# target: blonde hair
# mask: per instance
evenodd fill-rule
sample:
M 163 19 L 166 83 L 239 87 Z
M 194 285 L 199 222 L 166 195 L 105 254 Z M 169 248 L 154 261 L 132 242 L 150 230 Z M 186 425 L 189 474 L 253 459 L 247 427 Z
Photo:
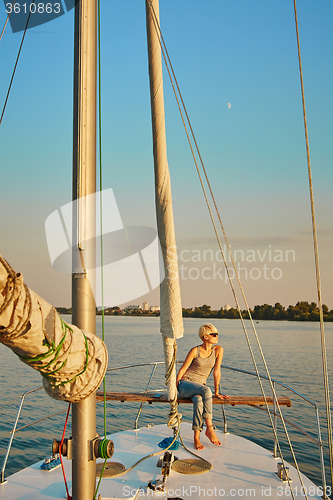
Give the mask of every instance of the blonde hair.
M 218 333 L 218 331 L 215 326 L 209 323 L 208 323 L 204 325 L 202 325 L 199 329 L 199 336 L 202 341 L 204 339 L 202 338 L 206 335 L 208 335 L 211 333 Z

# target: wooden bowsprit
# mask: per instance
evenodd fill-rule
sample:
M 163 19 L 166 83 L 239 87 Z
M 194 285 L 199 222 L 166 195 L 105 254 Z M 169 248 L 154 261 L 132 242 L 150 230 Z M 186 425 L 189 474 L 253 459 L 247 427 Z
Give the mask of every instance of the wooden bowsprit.
M 149 404 L 156 403 L 168 403 L 167 393 L 162 392 L 106 392 L 106 400 L 126 402 L 148 402 Z M 265 399 L 261 396 L 229 396 L 229 399 L 221 399 L 213 396 L 212 404 L 224 404 L 233 406 L 240 405 L 261 406 L 265 406 Z M 277 398 L 279 405 L 290 407 L 291 405 L 290 398 L 282 396 Z M 178 404 L 192 404 L 192 399 L 178 398 Z M 104 396 L 102 391 L 97 391 L 96 396 L 97 401 L 102 401 Z M 268 405 L 273 406 L 274 402 L 273 398 L 267 396 L 266 400 Z

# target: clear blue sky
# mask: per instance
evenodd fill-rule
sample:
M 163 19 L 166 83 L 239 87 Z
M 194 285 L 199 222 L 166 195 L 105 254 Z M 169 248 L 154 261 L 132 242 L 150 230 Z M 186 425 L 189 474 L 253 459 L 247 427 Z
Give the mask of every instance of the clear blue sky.
M 160 0 L 161 26 L 196 134 L 233 250 L 239 250 L 237 256 L 249 304 L 280 302 L 287 306 L 299 300 L 316 300 L 306 159 L 292 0 Z M 71 200 L 73 11 L 54 21 L 28 31 L 0 134 L 1 174 L 1 252 L 17 271 L 22 271 L 29 286 L 55 305 L 70 306 L 70 278 L 52 270 L 45 241 L 44 222 L 49 214 Z M 124 224 L 155 226 L 153 168 L 144 0 L 102 0 L 102 71 L 104 188 L 113 188 Z M 321 260 L 324 302 L 333 309 L 332 222 L 332 186 L 333 46 L 332 23 L 333 5 L 331 0 L 298 0 L 298 10 Z M 217 247 L 172 91 L 165 73 L 165 90 L 168 156 L 172 181 L 177 238 L 182 276 L 181 280 L 183 305 L 189 307 L 206 303 L 217 309 L 226 303 L 234 304 L 216 253 Z M 1 68 L 0 85 L 1 104 L 4 100 L 21 37 L 8 28 L 0 45 Z M 133 302 L 158 303 L 158 290 Z M 0 4 L 0 25 L 5 21 L 5 7 Z

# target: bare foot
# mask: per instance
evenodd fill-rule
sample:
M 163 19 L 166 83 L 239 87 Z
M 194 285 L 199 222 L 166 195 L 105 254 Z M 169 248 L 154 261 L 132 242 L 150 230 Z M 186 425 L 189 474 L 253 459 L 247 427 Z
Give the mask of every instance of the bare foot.
M 196 450 L 200 450 L 204 449 L 204 446 L 201 444 L 200 439 L 195 437 L 194 440 L 194 446 Z
M 209 440 L 215 445 L 220 446 L 221 444 L 221 443 L 218 439 L 213 428 L 207 428 L 205 433 Z

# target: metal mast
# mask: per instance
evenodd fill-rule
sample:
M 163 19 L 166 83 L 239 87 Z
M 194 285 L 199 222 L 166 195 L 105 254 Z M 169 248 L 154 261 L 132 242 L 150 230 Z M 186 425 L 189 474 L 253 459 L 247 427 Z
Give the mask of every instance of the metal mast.
M 95 334 L 95 318 L 96 310 L 93 292 L 94 283 L 90 271 L 88 280 L 87 270 L 95 269 L 95 233 L 96 217 L 95 213 L 96 171 L 96 103 L 97 81 L 97 0 L 77 0 L 75 7 L 74 88 L 73 162 L 73 204 L 76 208 L 73 212 L 73 248 L 72 293 L 73 323 L 82 329 Z M 96 463 L 92 453 L 90 443 L 96 437 L 96 400 L 94 394 L 79 403 L 73 404 L 72 417 L 73 451 L 72 474 L 72 482 L 73 500 L 91 500 L 94 495 L 96 480 Z

